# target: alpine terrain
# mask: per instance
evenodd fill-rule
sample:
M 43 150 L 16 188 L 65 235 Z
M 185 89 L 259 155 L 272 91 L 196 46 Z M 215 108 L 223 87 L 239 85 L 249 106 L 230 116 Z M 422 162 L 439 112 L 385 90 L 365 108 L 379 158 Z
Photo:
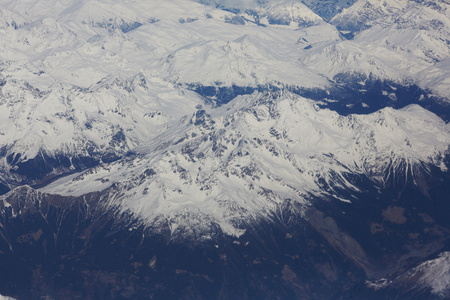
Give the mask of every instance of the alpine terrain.
M 211 0 L 0 0 L 0 296 L 10 299 L 450 299 L 450 1 L 444 0 Z

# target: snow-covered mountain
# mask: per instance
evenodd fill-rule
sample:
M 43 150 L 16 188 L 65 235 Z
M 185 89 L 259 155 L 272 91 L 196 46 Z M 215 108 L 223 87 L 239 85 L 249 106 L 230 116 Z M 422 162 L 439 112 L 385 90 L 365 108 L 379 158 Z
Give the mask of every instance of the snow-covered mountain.
M 122 155 L 161 130 L 156 128 L 169 120 L 178 121 L 181 112 L 190 115 L 201 100 L 192 90 L 216 103 L 226 102 L 243 93 L 249 94 L 256 90 L 287 88 L 308 97 L 320 90 L 340 98 L 355 97 L 346 93 L 339 95 L 333 91 L 344 85 L 367 80 L 340 74 L 361 74 L 368 77 L 409 86 L 414 85 L 431 90 L 443 98 L 448 98 L 448 46 L 445 42 L 448 31 L 448 18 L 443 1 L 437 9 L 413 2 L 404 5 L 410 13 L 421 12 L 422 21 L 400 28 L 396 10 L 385 10 L 380 24 L 362 32 L 352 40 L 346 40 L 333 25 L 328 24 L 298 1 L 271 1 L 248 4 L 234 13 L 188 1 L 132 1 L 128 3 L 110 3 L 106 1 L 44 3 L 38 2 L 9 1 L 2 3 L 1 48 L 2 116 L 1 129 L 4 157 L 11 157 L 2 164 L 5 170 L 24 161 L 39 157 L 38 153 L 45 153 L 49 159 L 60 154 L 70 157 L 93 157 L 100 162 L 101 154 L 93 155 L 99 149 L 113 157 Z M 163 110 L 160 106 L 171 106 L 171 100 L 190 107 L 170 112 Z M 119 137 L 123 133 L 126 141 L 120 149 L 111 146 L 113 137 Z M 351 18 L 351 11 L 362 5 L 358 2 L 333 20 Z M 55 174 L 61 173 L 51 165 L 40 167 Z M 131 87 L 137 84 L 135 78 L 146 82 L 147 87 Z M 421 95 L 409 95 L 411 103 L 423 99 Z M 421 23 L 440 24 L 439 31 L 433 27 L 423 27 Z M 233 3 L 223 2 L 219 7 L 232 7 Z M 395 100 L 395 91 L 388 91 L 389 97 Z M 71 163 L 65 163 L 65 169 L 73 169 Z M 349 79 L 335 83 L 336 77 Z M 158 120 L 148 117 L 159 113 Z M 20 176 L 10 182 L 22 182 Z M 182 102 L 177 95 L 187 95 Z M 362 83 L 360 90 L 369 90 Z M 123 86 L 117 92 L 113 86 Z
M 433 70 L 439 69 L 443 70 L 447 68 L 449 57 L 448 36 L 450 36 L 449 11 L 449 4 L 444 1 L 423 2 L 409 1 L 359 1 L 333 18 L 331 23 L 348 35 L 350 30 L 355 37 L 350 40 L 337 43 L 318 50 L 307 58 L 311 64 L 329 77 L 339 73 L 357 72 L 362 73 L 370 73 L 380 78 L 393 79 L 398 82 L 416 81 L 423 87 L 429 88 L 445 97 L 448 97 L 448 74 L 441 77 Z
M 13 272 L 0 272 L 0 294 L 22 299 L 41 297 L 70 298 L 243 299 L 348 299 L 352 297 L 374 299 L 449 298 L 447 255 L 450 229 L 448 218 L 450 119 L 450 18 L 448 1 L 378 0 L 339 1 L 291 0 L 182 0 L 0 1 L 0 217 L 0 269 Z
M 359 191 L 357 187 L 346 177 L 350 174 L 362 174 L 382 186 L 397 177 L 411 176 L 411 180 L 418 180 L 422 172 L 426 172 L 429 164 L 447 170 L 443 160 L 450 144 L 450 128 L 440 119 L 418 106 L 412 106 L 397 111 L 387 108 L 370 115 L 343 117 L 332 111 L 319 109 L 313 102 L 291 94 L 283 95 L 254 94 L 249 96 L 240 97 L 218 109 L 208 111 L 199 109 L 189 118 L 184 119 L 172 130 L 148 143 L 136 148 L 137 156 L 102 166 L 58 180 L 43 188 L 43 192 L 68 196 L 77 196 L 110 188 L 110 204 L 128 209 L 151 222 L 156 218 L 162 216 L 172 219 L 183 213 L 204 215 L 206 219 L 218 224 L 224 232 L 239 236 L 239 223 L 270 216 L 278 211 L 287 199 L 306 206 L 311 195 L 338 197 L 336 189 Z M 196 220 L 194 225 L 182 224 L 189 227 L 200 227 Z M 341 198 L 346 202 L 352 202 L 352 198 Z M 204 231 L 212 225 L 207 222 Z

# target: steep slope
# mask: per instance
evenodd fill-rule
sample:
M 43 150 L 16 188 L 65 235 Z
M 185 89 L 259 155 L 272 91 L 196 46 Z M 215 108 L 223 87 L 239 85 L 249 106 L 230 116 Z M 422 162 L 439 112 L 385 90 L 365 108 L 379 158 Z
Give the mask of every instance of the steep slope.
M 208 112 L 203 109 L 197 110 L 192 118 L 184 120 L 172 130 L 148 144 L 143 144 L 136 149 L 138 157 L 103 166 L 59 180 L 43 188 L 43 192 L 76 196 L 113 187 L 109 191 L 111 204 L 136 213 L 151 222 L 161 216 L 173 218 L 177 229 L 184 213 L 195 214 L 220 225 L 222 231 L 239 236 L 239 223 L 273 215 L 287 200 L 306 205 L 311 195 L 324 197 L 332 195 L 336 190 L 359 191 L 347 177 L 351 174 L 365 175 L 382 187 L 387 181 L 406 180 L 418 180 L 431 164 L 446 170 L 443 159 L 450 144 L 450 134 L 446 125 L 438 118 L 417 106 L 408 107 L 400 111 L 385 109 L 371 115 L 343 117 L 332 111 L 319 109 L 314 103 L 291 94 L 279 95 L 254 94 L 246 97 L 240 97 L 219 109 Z M 200 227 L 196 219 L 191 225 L 188 220 L 184 227 Z M 211 226 L 208 221 L 203 227 L 207 230 Z M 352 202 L 351 197 L 341 199 L 347 202 Z

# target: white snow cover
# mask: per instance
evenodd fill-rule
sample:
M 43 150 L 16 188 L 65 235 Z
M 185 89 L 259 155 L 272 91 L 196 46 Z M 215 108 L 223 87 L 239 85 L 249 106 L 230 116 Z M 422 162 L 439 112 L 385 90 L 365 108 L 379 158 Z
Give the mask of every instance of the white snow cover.
M 173 121 L 177 121 L 187 113 L 192 114 L 195 110 L 195 106 L 204 102 L 193 92 L 182 90 L 173 84 L 140 72 L 134 77 L 126 79 L 106 78 L 101 82 L 86 89 L 70 86 L 65 86 L 55 81 L 51 87 L 38 89 L 31 87 L 24 80 L 8 82 L 2 87 L 2 94 L 0 116 L 0 134 L 2 138 L 2 144 L 11 145 L 11 152 L 23 153 L 27 157 L 32 158 L 41 150 L 61 152 L 69 154 L 85 148 L 86 144 L 91 143 L 103 148 L 108 147 L 112 136 L 122 130 L 127 137 L 127 149 L 133 148 L 141 142 L 155 137 L 168 127 Z M 36 75 L 33 70 L 28 70 L 24 68 L 21 73 L 37 80 L 41 77 L 50 77 L 44 74 Z
M 299 1 L 273 0 L 256 5 L 256 1 L 238 2 L 246 8 L 254 8 L 262 25 L 258 26 L 246 10 L 236 14 L 214 8 L 218 3 L 226 7 L 236 7 L 237 3 L 221 3 L 214 1 L 214 7 L 202 5 L 188 0 L 156 1 L 98 1 L 0 1 L 0 52 L 3 63 L 24 66 L 11 75 L 27 80 L 18 72 L 29 64 L 62 84 L 69 84 L 87 88 L 108 76 L 129 78 L 145 70 L 162 79 L 184 84 L 256 86 L 268 83 L 308 87 L 327 86 L 327 78 L 342 72 L 355 71 L 379 76 L 385 79 L 417 81 L 422 87 L 434 89 L 448 98 L 448 61 L 449 11 L 447 2 L 438 2 L 439 9 L 406 0 L 386 2 L 379 0 L 359 1 L 336 17 L 353 20 L 364 15 L 359 11 L 364 8 L 371 17 L 364 19 L 372 27 L 349 42 L 341 38 L 335 27 L 325 22 Z M 36 87 L 52 85 L 52 81 L 43 77 L 29 84 Z M 287 26 L 269 24 L 267 19 L 291 19 Z
M 106 150 L 113 135 L 122 130 L 127 140 L 126 151 L 156 135 L 186 114 L 192 114 L 195 106 L 203 101 L 198 96 L 180 86 L 186 84 L 255 86 L 270 83 L 284 85 L 297 85 L 309 87 L 328 84 L 326 78 L 308 70 L 295 60 L 304 45 L 297 45 L 299 32 L 294 31 L 299 27 L 260 26 L 247 22 L 245 26 L 230 24 L 234 14 L 187 0 L 158 1 L 0 1 L 0 126 L 1 146 L 5 146 L 10 153 L 20 153 L 23 160 L 35 157 L 41 150 L 49 153 L 84 154 L 89 144 Z M 337 31 L 331 25 L 322 23 L 320 25 L 302 29 L 301 34 L 314 42 L 331 39 L 339 39 Z M 7 171 L 6 159 L 0 165 Z
M 442 297 L 448 297 L 450 294 L 450 252 L 443 252 L 438 258 L 421 264 L 415 271 L 419 272 L 423 274 L 419 280 L 419 284 L 423 284 L 427 286 L 431 287 L 432 293 L 436 294 Z
M 313 102 L 292 94 L 272 95 L 254 93 L 249 96 L 243 96 L 218 109 L 200 110 L 148 144 L 143 144 L 136 149 L 140 154 L 138 158 L 106 165 L 61 179 L 45 187 L 40 191 L 65 195 L 82 195 L 89 192 L 102 191 L 114 184 L 114 188 L 109 191 L 109 201 L 137 214 L 150 222 L 157 217 L 176 218 L 182 211 L 206 216 L 219 224 L 225 233 L 239 235 L 240 231 L 235 225 L 240 221 L 275 216 L 287 201 L 293 201 L 300 205 L 307 205 L 310 195 L 324 196 L 333 195 L 335 189 L 358 190 L 344 178 L 346 173 L 366 174 L 382 185 L 387 177 L 410 173 L 413 178 L 421 163 L 441 166 L 442 158 L 450 143 L 450 128 L 438 117 L 415 104 L 398 111 L 388 108 L 365 116 L 352 115 L 345 117 L 327 109 L 321 109 Z M 349 203 L 353 199 L 340 199 Z
M 289 200 L 306 206 L 309 195 L 333 193 L 333 187 L 355 188 L 343 177 L 346 172 L 366 174 L 381 184 L 389 174 L 416 171 L 416 163 L 433 164 L 445 169 L 441 159 L 450 144 L 448 125 L 431 113 L 414 105 L 397 111 L 387 108 L 371 115 L 343 117 L 332 111 L 320 109 L 313 102 L 287 93 L 280 95 L 256 94 L 239 97 L 221 108 L 199 107 L 205 101 L 185 87 L 192 85 L 223 87 L 292 86 L 310 88 L 327 88 L 334 75 L 345 72 L 356 72 L 401 82 L 414 82 L 445 97 L 450 97 L 449 33 L 448 2 L 438 1 L 433 7 L 406 0 L 392 2 L 371 0 L 365 11 L 371 15 L 363 20 L 370 27 L 347 41 L 333 24 L 328 24 L 299 1 L 272 0 L 266 1 L 207 1 L 211 6 L 188 0 L 127 0 L 123 1 L 101 0 L 52 0 L 46 1 L 0 0 L 0 149 L 21 154 L 23 161 L 45 152 L 84 155 L 92 145 L 99 151 L 123 154 L 130 150 L 138 153 L 137 158 L 128 158 L 61 179 L 42 189 L 46 192 L 74 195 L 110 189 L 109 201 L 150 220 L 160 217 L 177 218 L 186 211 L 208 217 L 220 225 L 226 233 L 240 235 L 238 220 L 274 215 Z M 356 16 L 366 1 L 360 0 L 334 19 Z M 3 174 L 12 176 L 5 156 L 0 162 Z M 118 144 L 111 141 L 120 132 L 125 138 Z M 231 11 L 216 8 L 217 3 Z
M 24 24 L 17 29 L 7 25 L 0 29 L 2 60 L 25 60 L 65 84 L 74 84 L 81 87 L 88 87 L 109 75 L 129 77 L 145 70 L 150 70 L 159 77 L 182 83 L 200 83 L 210 85 L 219 82 L 224 85 L 234 84 L 243 86 L 277 82 L 307 86 L 323 85 L 327 81 L 308 71 L 294 60 L 301 54 L 296 44 L 298 38 L 297 27 L 261 26 L 248 22 L 243 26 L 231 24 L 234 14 L 185 0 L 159 1 L 126 1 L 120 2 L 100 0 L 87 2 L 69 1 L 63 5 L 59 1 L 53 5 L 47 1 L 28 2 L 24 1 L 6 1 L 1 6 L 4 12 L 3 24 L 11 24 L 11 20 L 16 14 L 21 18 L 15 23 Z M 298 12 L 292 13 L 293 3 L 277 4 L 276 9 L 289 10 L 285 13 L 294 18 L 304 9 L 307 13 L 304 19 L 319 22 L 320 18 L 300 3 L 294 4 Z M 139 25 L 136 29 L 125 32 L 120 28 L 131 28 Z M 333 28 L 321 22 L 324 31 Z
M 337 23 L 341 26 L 356 25 L 367 23 L 368 21 L 372 21 L 400 11 L 401 10 L 406 8 L 411 1 L 407 0 L 359 0 L 361 1 L 356 1 L 353 5 L 345 9 L 339 14 L 333 18 L 332 22 Z
M 343 72 L 359 72 L 402 82 L 416 82 L 449 98 L 450 74 L 448 37 L 450 25 L 448 3 L 440 1 L 430 7 L 406 0 L 387 2 L 371 0 L 369 8 L 381 11 L 368 21 L 372 27 L 360 33 L 352 40 L 344 40 L 334 26 L 325 22 L 299 1 L 274 0 L 240 2 L 242 11 L 237 14 L 215 8 L 217 4 L 231 8 L 238 4 L 233 2 L 215 2 L 211 7 L 188 0 L 154 1 L 131 0 L 118 2 L 105 0 L 87 1 L 12 1 L 0 0 L 0 126 L 1 146 L 7 146 L 9 152 L 22 153 L 22 159 L 34 157 L 41 150 L 65 153 L 84 150 L 87 144 L 93 144 L 100 148 L 108 148 L 111 137 L 122 129 L 126 137 L 128 150 L 158 134 L 183 115 L 190 115 L 202 99 L 182 88 L 189 84 L 208 86 L 264 86 L 269 84 L 277 86 L 326 87 L 333 76 Z M 359 1 L 341 14 L 341 18 L 355 16 L 364 1 Z M 289 25 L 270 25 L 268 18 L 289 18 Z M 253 9 L 259 17 L 260 27 L 246 9 Z
M 258 13 L 261 17 L 265 17 L 289 20 L 288 23 L 293 22 L 317 22 L 323 20 L 313 12 L 299 0 L 267 0 L 263 1 L 255 0 L 194 0 L 194 1 L 214 7 L 218 7 L 227 9 L 250 10 Z

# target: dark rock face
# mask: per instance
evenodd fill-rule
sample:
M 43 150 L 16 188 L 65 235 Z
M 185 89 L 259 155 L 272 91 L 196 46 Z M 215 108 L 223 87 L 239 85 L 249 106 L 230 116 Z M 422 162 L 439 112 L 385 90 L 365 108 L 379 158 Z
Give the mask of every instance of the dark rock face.
M 345 8 L 347 8 L 357 1 L 355 0 L 350 0 L 345 2 L 341 1 L 333 0 L 305 0 L 301 1 L 306 5 L 313 11 L 324 19 L 324 20 L 329 21 L 336 15 L 341 12 Z
M 45 153 L 42 153 L 34 158 L 23 161 L 18 162 L 17 164 L 11 159 L 10 165 L 17 166 L 10 171 L 23 176 L 31 180 L 36 180 L 41 179 L 51 172 L 56 168 L 64 168 L 68 169 L 72 167 L 77 170 L 84 169 L 95 165 L 99 162 L 96 159 L 88 156 L 69 157 L 62 155 L 57 155 L 51 156 Z M 11 154 L 7 159 L 12 156 Z
M 4 176 L 4 184 L 0 183 L 0 196 L 11 190 L 8 186 L 15 186 L 27 184 L 36 187 L 42 186 L 62 176 L 98 165 L 103 157 L 107 163 L 118 159 L 119 157 L 113 153 L 107 153 L 100 157 L 96 155 L 91 156 L 87 155 L 77 155 L 51 154 L 41 151 L 36 157 L 22 160 L 20 153 L 11 153 L 6 156 L 6 160 L 9 166 L 8 172 L 13 176 Z
M 126 22 L 123 20 L 116 21 L 110 20 L 109 21 L 99 22 L 91 24 L 93 27 L 104 28 L 109 30 L 107 31 L 114 32 L 115 30 L 119 30 L 123 32 L 123 33 L 127 33 L 143 25 L 142 23 L 138 22 Z M 152 20 L 150 20 L 149 23 L 152 23 Z
M 420 184 L 408 177 L 391 180 L 381 188 L 366 178 L 350 175 L 347 179 L 359 187 L 360 193 L 353 193 L 353 203 L 347 203 L 331 198 L 312 200 L 313 204 L 302 217 L 295 203 L 286 202 L 285 207 L 270 220 L 261 220 L 255 223 L 241 225 L 247 230 L 239 239 L 222 234 L 218 226 L 211 240 L 200 240 L 187 236 L 183 238 L 171 236 L 169 228 L 165 223 L 144 226 L 139 219 L 107 204 L 108 190 L 79 197 L 65 197 L 40 193 L 28 187 L 19 188 L 4 196 L 0 204 L 0 294 L 9 295 L 23 299 L 37 299 L 41 297 L 84 299 L 287 299 L 425 299 L 439 299 L 428 290 L 404 289 L 399 285 L 377 290 L 369 287 L 365 282 L 395 277 L 444 251 L 450 250 L 450 222 L 447 215 L 449 210 L 450 174 L 432 168 Z
M 63 176 L 99 165 L 101 163 L 108 163 L 113 162 L 119 159 L 123 156 L 131 155 L 132 151 L 127 151 L 126 139 L 123 131 L 118 131 L 112 138 L 110 144 L 114 147 L 118 147 L 121 151 L 115 151 L 111 149 L 102 152 L 98 148 L 89 146 L 85 149 L 80 150 L 81 153 L 49 153 L 42 150 L 33 158 L 22 157 L 21 153 L 10 153 L 5 149 L 0 152 L 0 158 L 5 157 L 10 169 L 4 173 L 8 173 L 12 176 L 3 175 L 4 184 L 0 182 L 0 196 L 9 191 L 11 187 L 23 185 L 29 185 L 37 188 L 44 186 L 54 180 Z

